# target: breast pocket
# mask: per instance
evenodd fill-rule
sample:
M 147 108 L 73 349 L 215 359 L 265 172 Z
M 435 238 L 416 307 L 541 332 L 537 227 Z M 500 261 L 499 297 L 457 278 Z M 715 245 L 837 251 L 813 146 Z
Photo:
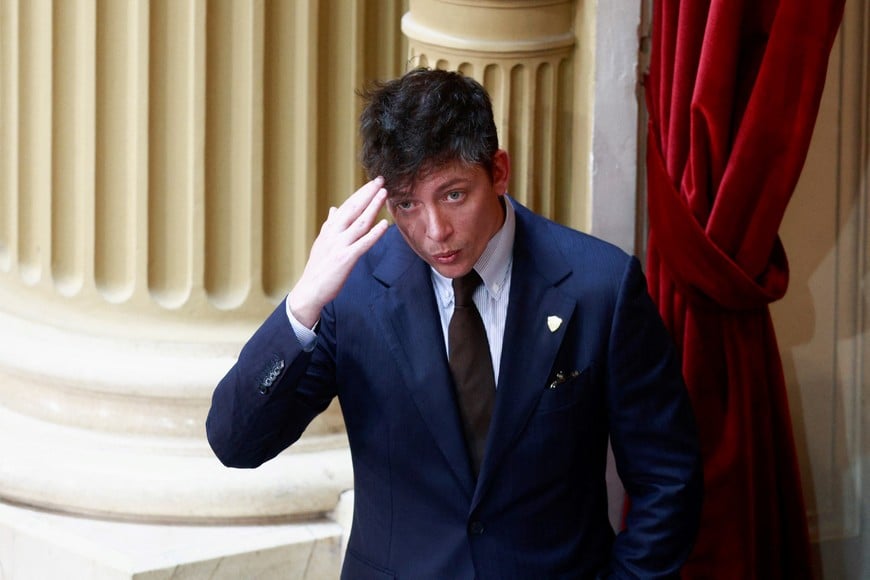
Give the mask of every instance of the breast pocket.
M 536 414 L 545 414 L 569 408 L 577 404 L 582 398 L 589 385 L 591 374 L 588 367 L 582 370 L 559 370 L 551 376 L 540 398 Z
M 522 440 L 529 445 L 521 447 L 528 454 L 523 460 L 535 471 L 537 482 L 573 481 L 582 466 L 595 466 L 590 458 L 595 458 L 599 449 L 599 437 L 595 436 L 604 412 L 591 367 L 575 373 L 568 371 L 566 376 L 560 378 L 556 372 L 549 378 L 549 382 L 542 386 L 542 391 L 537 407 L 530 419 L 526 437 Z

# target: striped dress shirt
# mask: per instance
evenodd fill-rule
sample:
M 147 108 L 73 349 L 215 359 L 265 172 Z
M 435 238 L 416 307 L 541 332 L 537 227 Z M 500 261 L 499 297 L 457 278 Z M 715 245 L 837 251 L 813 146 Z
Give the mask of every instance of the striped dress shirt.
M 474 267 L 484 282 L 474 292 L 473 299 L 479 311 L 485 327 L 491 355 L 495 380 L 498 385 L 499 371 L 510 290 L 515 224 L 514 209 L 509 201 L 503 197 L 503 204 L 505 208 L 505 221 L 501 228 L 490 240 L 486 248 Z M 448 326 L 454 307 L 452 280 L 441 275 L 432 268 L 432 282 L 438 304 L 446 350 L 449 352 L 448 343 Z

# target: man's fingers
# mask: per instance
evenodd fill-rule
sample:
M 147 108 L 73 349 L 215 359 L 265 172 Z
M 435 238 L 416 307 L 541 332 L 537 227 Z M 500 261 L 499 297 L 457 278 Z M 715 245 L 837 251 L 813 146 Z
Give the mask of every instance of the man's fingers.
M 361 236 L 371 228 L 374 223 L 377 216 L 384 204 L 387 196 L 387 192 L 384 188 L 380 188 L 359 216 L 348 229 L 352 238 L 357 238 Z
M 377 177 L 361 187 L 344 202 L 331 217 L 336 220 L 336 224 L 340 229 L 345 229 L 361 216 L 364 211 L 369 207 L 372 201 L 381 189 L 383 185 L 384 181 L 382 177 Z
M 388 220 L 382 219 L 351 245 L 354 254 L 357 258 L 369 250 L 388 229 Z

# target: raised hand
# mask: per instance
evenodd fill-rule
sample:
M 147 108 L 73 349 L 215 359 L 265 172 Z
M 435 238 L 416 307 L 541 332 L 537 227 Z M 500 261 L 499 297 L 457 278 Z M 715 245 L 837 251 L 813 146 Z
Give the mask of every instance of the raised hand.
M 290 309 L 296 319 L 310 329 L 319 319 L 321 309 L 338 294 L 357 261 L 387 230 L 387 220 L 374 222 L 386 199 L 387 193 L 383 186 L 383 178 L 378 177 L 359 188 L 338 208 L 330 208 L 328 216 L 312 246 L 307 263 L 300 278 L 287 298 Z

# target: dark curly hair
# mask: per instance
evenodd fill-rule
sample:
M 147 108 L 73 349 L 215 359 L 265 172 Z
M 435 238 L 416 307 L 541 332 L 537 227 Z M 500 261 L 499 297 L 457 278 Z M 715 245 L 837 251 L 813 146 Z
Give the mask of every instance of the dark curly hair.
M 489 95 L 478 82 L 456 72 L 417 68 L 396 79 L 375 83 L 359 93 L 367 101 L 360 118 L 360 132 L 362 140 L 361 162 L 369 177 L 384 176 L 388 190 L 409 189 L 428 172 L 453 161 L 481 165 L 492 177 L 492 159 L 498 148 L 498 139 Z

